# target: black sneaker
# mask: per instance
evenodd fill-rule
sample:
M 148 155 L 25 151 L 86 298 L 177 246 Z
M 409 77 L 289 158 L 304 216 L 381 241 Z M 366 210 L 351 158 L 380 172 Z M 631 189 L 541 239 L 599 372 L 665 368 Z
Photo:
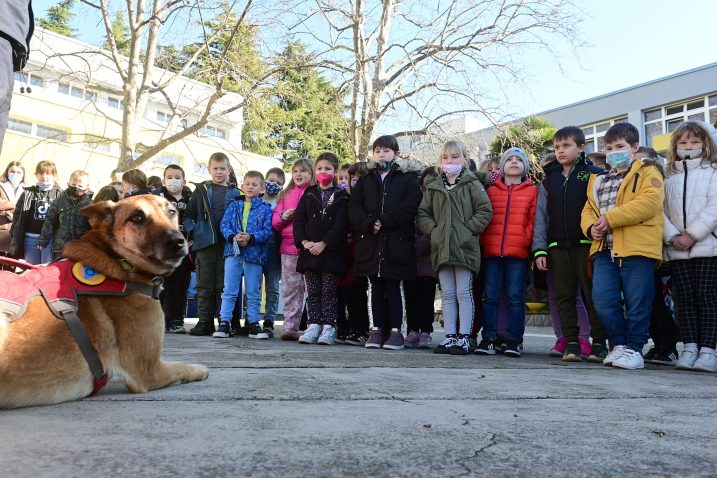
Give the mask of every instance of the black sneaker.
M 274 325 L 272 321 L 270 321 L 264 320 L 263 325 L 263 331 L 267 334 L 270 339 L 274 337 Z
M 678 355 L 676 351 L 668 353 L 655 353 L 650 362 L 654 364 L 661 365 L 675 366 L 678 359 Z M 645 359 L 647 361 L 646 356 Z
M 268 339 L 269 335 L 266 330 L 261 328 L 258 322 L 250 323 L 248 327 L 248 337 L 254 339 Z
M 336 338 L 334 341 L 335 343 L 340 344 L 346 344 L 346 341 L 347 335 L 342 333 L 343 334 L 337 334 Z
M 454 346 L 449 348 L 449 353 L 453 355 L 467 355 L 472 354 L 476 350 L 477 344 L 475 340 L 466 335 L 463 335 L 459 337 Z
M 251 326 L 248 321 L 245 321 L 245 325 L 240 327 L 233 330 L 234 335 L 241 336 L 249 336 L 250 332 Z M 256 324 L 258 328 L 258 321 Z
M 507 348 L 507 344 L 505 340 L 502 336 L 498 335 L 494 340 L 494 344 L 495 352 L 499 354 L 503 354 Z
M 231 337 L 231 327 L 230 322 L 226 321 L 221 321 L 218 328 L 216 332 L 212 333 L 214 338 L 227 338 Z
M 170 328 L 170 332 L 174 334 L 186 334 L 186 330 L 184 326 L 184 321 L 182 320 L 175 320 L 177 321 L 172 321 L 172 324 Z
M 445 339 L 440 342 L 438 346 L 433 349 L 433 352 L 437 354 L 447 354 L 451 353 L 450 349 L 457 345 L 458 340 L 456 336 L 451 334 L 446 336 Z
M 607 356 L 608 352 L 606 345 L 602 343 L 593 343 L 592 347 L 591 352 L 587 359 L 589 362 L 598 363 L 602 363 Z
M 190 328 L 189 334 L 195 336 L 205 336 L 212 335 L 213 331 L 211 325 L 206 321 L 199 321 L 191 330 Z
M 352 345 L 361 346 L 365 346 L 368 339 L 368 334 L 360 332 L 350 332 L 345 338 L 345 344 Z
M 495 355 L 496 351 L 495 344 L 496 342 L 495 338 L 483 338 L 478 346 L 473 353 L 480 355 Z
M 655 347 L 651 347 L 648 352 L 643 355 L 643 358 L 645 362 L 652 362 L 657 352 L 657 351 Z
M 505 345 L 504 355 L 509 357 L 518 358 L 520 357 L 523 349 L 522 343 L 507 341 Z
M 582 362 L 580 344 L 577 342 L 569 342 L 565 352 L 562 358 L 563 361 L 572 362 Z

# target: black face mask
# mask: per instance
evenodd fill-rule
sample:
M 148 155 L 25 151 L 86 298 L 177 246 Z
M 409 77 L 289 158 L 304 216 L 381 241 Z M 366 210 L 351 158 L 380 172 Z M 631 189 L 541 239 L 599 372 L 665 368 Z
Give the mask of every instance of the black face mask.
M 75 198 L 81 198 L 90 193 L 90 191 L 88 190 L 80 190 L 75 186 L 69 186 L 66 190 L 67 194 L 72 197 Z

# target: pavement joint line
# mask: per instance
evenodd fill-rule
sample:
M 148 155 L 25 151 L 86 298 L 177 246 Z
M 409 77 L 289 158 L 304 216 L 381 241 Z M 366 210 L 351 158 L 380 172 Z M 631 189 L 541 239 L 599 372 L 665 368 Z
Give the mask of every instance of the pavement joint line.
M 615 397 L 593 396 L 565 397 L 544 396 L 522 397 L 490 397 L 474 396 L 452 397 L 407 397 L 381 396 L 370 398 L 355 398 L 347 397 L 337 398 L 332 396 L 324 398 L 311 397 L 301 398 L 294 397 L 276 398 L 268 398 L 264 399 L 257 396 L 247 398 L 243 397 L 226 397 L 214 399 L 202 399 L 198 398 L 186 399 L 178 397 L 172 398 L 157 397 L 127 398 L 120 397 L 116 398 L 107 397 L 103 398 L 98 397 L 82 400 L 82 403 L 99 402 L 120 402 L 124 403 L 133 402 L 142 402 L 146 403 L 159 402 L 203 403 L 218 402 L 276 402 L 280 403 L 287 402 L 357 402 L 394 401 L 419 405 L 418 401 L 458 402 L 469 401 L 502 402 L 539 401 L 561 400 L 559 401 L 592 400 L 605 402 L 609 401 L 636 400 L 648 400 L 661 399 L 665 397 L 658 395 L 645 395 L 643 396 L 621 396 Z M 711 396 L 702 397 L 689 395 L 676 395 L 670 397 L 670 400 L 678 399 L 695 400 L 706 400 L 713 401 L 715 397 Z

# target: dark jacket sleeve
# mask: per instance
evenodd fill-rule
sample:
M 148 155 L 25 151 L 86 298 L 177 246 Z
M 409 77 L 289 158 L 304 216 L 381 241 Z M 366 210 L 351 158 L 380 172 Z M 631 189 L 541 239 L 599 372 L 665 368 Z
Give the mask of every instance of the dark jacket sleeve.
M 13 220 L 11 228 L 11 254 L 16 257 L 23 255 L 24 243 L 24 231 L 25 227 L 24 222 L 24 205 L 27 193 L 25 190 L 19 198 L 17 202 L 13 217 Z
M 301 251 L 303 248 L 302 241 L 306 240 L 305 229 L 308 217 L 308 192 L 303 194 L 296 209 L 293 220 L 294 224 L 293 229 L 294 242 L 296 247 Z
M 349 218 L 352 225 L 356 230 L 362 233 L 369 234 L 373 234 L 373 225 L 377 218 L 368 213 L 364 207 L 365 183 L 370 180 L 370 176 L 368 175 L 359 179 L 350 197 L 348 209 Z
M 336 215 L 332 226 L 322 239 L 330 248 L 336 248 L 341 245 L 342 242 L 346 242 L 349 225 L 348 214 L 346 201 L 343 201 L 343 203 L 337 207 Z
M 414 222 L 417 214 L 422 195 L 418 183 L 416 176 L 412 174 L 406 174 L 405 179 L 406 188 L 404 192 L 405 193 L 403 199 L 399 205 L 389 211 L 384 211 L 380 217 L 380 221 L 382 226 L 382 230 L 387 230 L 394 229 L 404 224 Z
M 37 241 L 37 246 L 46 247 L 52 239 L 54 231 L 58 229 L 59 225 L 59 210 L 61 207 L 62 197 L 60 196 L 53 201 L 48 209 L 48 212 L 41 231 L 40 236 Z
M 189 200 L 183 216 L 183 225 L 188 238 L 191 240 L 193 236 L 193 232 L 197 220 L 198 208 L 198 203 L 201 194 L 200 189 L 201 186 L 198 186 L 192 194 Z

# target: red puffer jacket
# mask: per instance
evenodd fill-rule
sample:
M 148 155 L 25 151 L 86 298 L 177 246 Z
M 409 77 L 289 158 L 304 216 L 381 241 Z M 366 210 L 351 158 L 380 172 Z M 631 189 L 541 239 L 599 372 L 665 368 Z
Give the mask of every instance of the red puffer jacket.
M 517 185 L 506 185 L 501 178 L 495 182 L 493 186 L 488 188 L 487 192 L 493 208 L 493 217 L 487 228 L 480 236 L 484 257 L 510 257 L 522 259 L 529 258 L 533 236 L 538 190 L 529 178 Z

